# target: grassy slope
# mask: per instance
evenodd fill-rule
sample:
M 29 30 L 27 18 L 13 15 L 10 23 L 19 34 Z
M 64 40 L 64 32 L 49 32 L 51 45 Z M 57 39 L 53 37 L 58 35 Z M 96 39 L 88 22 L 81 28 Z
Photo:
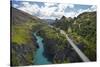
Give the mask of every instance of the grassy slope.
M 41 21 L 35 17 L 30 16 L 27 14 L 22 12 L 16 11 L 13 15 L 15 16 L 11 19 L 13 19 L 12 28 L 12 46 L 13 44 L 14 48 L 12 48 L 12 64 L 15 65 L 29 65 L 33 64 L 33 59 L 35 59 L 31 57 L 33 57 L 33 53 L 35 53 L 35 48 L 36 50 L 35 44 L 35 40 L 33 36 L 32 37 L 32 32 L 40 30 L 39 32 L 39 36 L 40 34 L 44 39 L 45 47 L 44 45 L 45 49 L 45 53 L 50 56 L 50 61 L 51 59 L 53 63 L 60 63 L 71 62 L 69 61 L 73 62 L 80 61 L 78 60 L 77 59 L 78 56 L 75 53 L 71 48 L 69 48 L 67 41 L 65 37 L 58 32 L 60 31 L 58 31 L 43 24 L 39 23 Z M 77 21 L 77 25 L 73 25 L 71 28 L 72 32 L 70 32 L 70 36 L 71 34 L 72 38 L 76 38 L 74 39 L 76 43 L 83 42 L 85 43 L 86 47 L 84 51 L 89 58 L 93 58 L 93 56 L 95 61 L 95 55 L 92 54 L 96 54 L 95 53 L 95 46 L 91 46 L 90 48 L 90 41 L 89 43 L 88 39 L 83 38 L 83 36 L 78 34 L 79 33 L 75 30 L 79 28 L 75 26 L 79 26 L 78 23 L 79 25 L 78 21 L 80 21 L 76 19 Z M 72 61 L 70 60 L 67 58 L 69 57 L 73 59 Z M 68 25 L 71 25 L 69 20 L 69 24 Z M 67 26 L 65 24 L 61 24 L 63 25 Z M 68 28 L 67 30 L 64 30 L 68 32 Z M 26 60 L 23 60 L 23 56 L 24 58 Z M 25 19 L 22 18 L 25 17 Z M 64 27 L 62 26 L 61 26 L 62 28 Z M 82 30 L 84 28 L 83 26 Z M 93 44 L 92 41 L 91 44 Z M 74 57 L 71 56 L 75 55 L 74 56 Z M 73 61 L 73 60 L 77 60 L 75 61 Z M 21 62 L 25 61 L 24 62 L 24 63 Z M 85 19 L 80 19 L 83 20 Z M 43 28 L 40 27 L 42 26 Z M 92 19 L 94 19 L 93 17 Z M 57 27 L 59 27 L 58 25 Z M 65 27 L 64 29 L 66 29 Z M 87 52 L 88 50 L 88 54 Z M 94 53 L 92 53 L 93 51 Z M 95 20 L 94 21 L 95 23 Z M 94 43 L 95 45 L 95 42 Z M 27 49 L 28 48 L 30 49 Z M 19 50 L 21 51 L 18 51 Z
M 96 59 L 96 12 L 86 12 L 79 15 L 79 16 L 69 21 L 65 19 L 67 18 L 63 19 L 65 20 L 61 19 L 60 20 L 59 22 L 58 20 L 59 23 L 53 25 L 55 26 L 65 30 L 73 40 L 75 43 L 79 45 L 79 44 L 84 46 L 83 52 L 88 56 L 91 61 L 95 61 Z
M 70 46 L 69 46 L 65 36 L 61 34 L 60 33 L 59 31 L 54 28 L 51 28 L 47 26 L 46 25 L 43 29 L 38 32 L 40 36 L 41 36 L 45 39 L 44 40 L 45 45 L 44 45 L 46 57 L 48 57 L 48 59 L 54 63 L 65 63 L 79 61 L 80 60 L 76 54 L 73 50 L 73 48 L 72 50 Z M 71 58 L 73 59 L 69 59 L 69 57 Z M 74 58 L 73 56 L 74 54 Z
M 12 24 L 11 29 L 12 27 L 11 32 L 12 30 L 11 34 L 12 33 L 11 37 L 12 35 L 11 48 L 12 48 L 11 53 L 12 54 L 11 57 L 12 55 L 11 61 L 11 65 L 15 66 L 16 65 L 30 65 L 34 64 L 33 62 L 34 58 L 33 57 L 34 55 L 33 54 L 35 53 L 36 45 L 35 47 L 36 43 L 34 36 L 33 37 L 32 32 L 38 29 L 38 28 L 41 24 L 38 18 L 32 16 L 22 11 L 16 9 L 12 7 L 11 6 L 12 14 L 12 22 L 11 22 Z
M 81 43 L 82 41 L 85 45 L 85 48 L 83 52 L 88 56 L 90 60 L 95 61 L 96 59 L 96 12 L 88 12 L 84 13 L 78 16 L 75 20 L 73 26 L 77 26 L 73 28 L 73 32 L 71 33 L 75 39 L 76 40 L 78 40 L 76 41 Z

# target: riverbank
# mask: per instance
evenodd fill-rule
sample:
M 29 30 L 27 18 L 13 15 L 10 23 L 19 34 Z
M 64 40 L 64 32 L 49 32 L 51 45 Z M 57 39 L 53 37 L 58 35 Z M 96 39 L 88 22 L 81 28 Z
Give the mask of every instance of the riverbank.
M 53 64 L 60 63 L 67 63 L 71 62 L 69 63 L 76 62 L 82 62 L 82 61 L 75 51 L 73 49 L 69 44 L 67 41 L 65 36 L 61 34 L 60 33 L 58 30 L 48 27 L 45 27 L 45 29 L 44 27 L 42 31 L 41 29 L 38 33 L 38 35 L 42 37 L 43 39 L 44 37 L 44 42 L 43 40 L 44 44 L 44 53 L 45 51 L 44 55 L 48 58 L 49 58 L 50 62 L 51 60 Z
M 23 66 L 34 65 L 34 61 L 33 63 L 34 58 L 33 55 L 35 55 L 36 49 L 38 48 L 35 37 L 32 35 L 33 31 L 36 31 L 40 26 L 38 25 L 41 25 L 40 21 L 41 20 L 36 17 L 34 17 L 26 13 L 15 8 L 11 7 L 12 14 L 11 17 L 12 18 L 11 23 L 12 24 L 11 27 L 11 66 Z M 23 18 L 24 16 L 24 20 Z
M 34 64 L 37 65 L 47 64 L 51 64 L 50 60 L 49 62 L 48 59 L 43 55 L 44 51 L 44 47 L 43 38 L 39 36 L 38 37 L 36 32 L 35 31 L 34 35 L 36 39 L 36 41 L 38 45 L 39 48 L 37 49 L 34 57 Z

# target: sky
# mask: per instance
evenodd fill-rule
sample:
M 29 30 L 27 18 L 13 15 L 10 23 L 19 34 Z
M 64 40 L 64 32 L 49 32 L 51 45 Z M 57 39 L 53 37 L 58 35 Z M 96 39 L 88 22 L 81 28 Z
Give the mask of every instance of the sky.
M 74 18 L 72 17 L 76 17 L 80 14 L 84 12 L 89 12 L 96 11 L 96 6 L 94 5 L 84 5 L 76 4 L 62 3 L 55 3 L 51 2 L 53 3 L 47 2 L 41 2 L 27 1 L 17 1 L 13 0 L 12 2 L 12 6 L 18 9 L 26 12 L 34 16 L 36 16 L 40 18 L 41 19 L 55 19 L 58 18 L 59 19 L 63 16 L 70 17 Z

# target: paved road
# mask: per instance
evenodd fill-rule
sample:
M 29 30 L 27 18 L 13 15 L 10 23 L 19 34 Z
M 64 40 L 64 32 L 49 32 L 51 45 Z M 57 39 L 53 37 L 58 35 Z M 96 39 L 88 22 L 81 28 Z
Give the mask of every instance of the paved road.
M 63 30 L 60 30 L 60 33 L 65 35 L 67 39 L 70 44 L 74 49 L 83 61 L 87 62 L 91 61 L 86 57 L 88 56 L 84 56 L 86 55 L 76 46 L 73 42 L 67 35 Z

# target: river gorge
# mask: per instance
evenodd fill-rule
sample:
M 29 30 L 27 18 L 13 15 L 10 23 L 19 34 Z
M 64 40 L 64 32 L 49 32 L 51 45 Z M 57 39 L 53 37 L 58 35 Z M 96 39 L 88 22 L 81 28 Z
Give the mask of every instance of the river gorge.
M 51 64 L 50 60 L 49 62 L 48 59 L 43 55 L 44 51 L 44 47 L 43 44 L 44 46 L 43 40 L 44 39 L 36 34 L 38 33 L 34 33 L 34 37 L 35 36 L 37 41 L 36 41 L 39 47 L 38 49 L 37 47 L 36 54 L 34 57 L 34 64 L 38 65 L 47 64 Z

